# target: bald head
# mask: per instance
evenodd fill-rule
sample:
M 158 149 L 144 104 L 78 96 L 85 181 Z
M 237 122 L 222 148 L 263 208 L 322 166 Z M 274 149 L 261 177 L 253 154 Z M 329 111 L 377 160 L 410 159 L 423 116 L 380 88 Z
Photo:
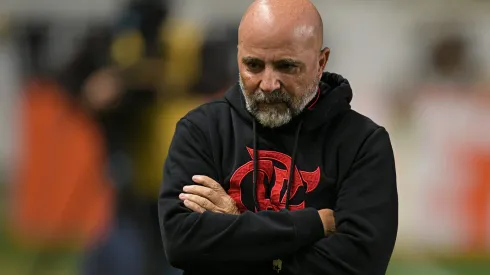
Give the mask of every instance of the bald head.
M 328 59 L 329 53 L 329 48 L 322 49 L 323 41 L 323 26 L 321 17 L 312 3 L 307 0 L 257 0 L 249 8 L 243 17 L 239 27 L 238 56 L 241 89 L 244 95 L 247 109 L 264 127 L 278 127 L 287 123 L 295 116 L 300 114 L 309 103 L 318 93 L 319 82 Z
M 291 42 L 306 42 L 317 50 L 320 50 L 323 44 L 323 22 L 321 16 L 315 6 L 309 0 L 255 0 L 245 13 L 241 21 L 239 29 L 239 44 L 245 41 L 252 40 L 258 36 L 266 36 L 277 41 L 289 40 Z

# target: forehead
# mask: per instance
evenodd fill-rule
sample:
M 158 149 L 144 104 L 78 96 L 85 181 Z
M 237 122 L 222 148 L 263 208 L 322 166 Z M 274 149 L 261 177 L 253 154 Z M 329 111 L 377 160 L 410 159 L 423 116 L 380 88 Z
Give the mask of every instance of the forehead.
M 300 59 L 310 56 L 314 51 L 315 44 L 312 36 L 306 28 L 297 26 L 288 28 L 288 26 L 284 26 L 281 28 L 272 28 L 263 23 L 262 26 L 256 25 L 243 31 L 239 38 L 239 55 L 252 55 L 259 58 L 268 59 L 273 59 L 286 57 Z
M 303 61 L 306 59 L 306 53 L 299 51 L 293 47 L 287 47 L 283 46 L 279 47 L 257 47 L 246 45 L 241 45 L 239 51 L 239 57 L 251 57 L 263 60 L 264 61 L 274 61 L 282 59 L 291 59 Z
M 257 58 L 266 62 L 282 60 L 283 59 L 288 59 L 300 61 L 307 64 L 311 60 L 313 60 L 314 55 L 311 50 L 307 50 L 303 47 L 299 46 L 296 44 L 287 44 L 287 43 L 275 45 L 267 43 L 268 44 L 260 44 L 246 43 L 246 42 L 239 45 L 238 55 L 240 58 L 247 57 Z

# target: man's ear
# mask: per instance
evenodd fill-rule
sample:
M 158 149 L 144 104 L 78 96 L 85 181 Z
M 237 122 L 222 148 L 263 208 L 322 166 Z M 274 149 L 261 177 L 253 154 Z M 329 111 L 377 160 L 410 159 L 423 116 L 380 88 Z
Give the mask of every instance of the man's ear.
M 330 49 L 327 47 L 323 48 L 320 53 L 319 64 L 319 72 L 318 72 L 320 76 L 322 75 L 328 62 L 329 57 L 330 53 Z

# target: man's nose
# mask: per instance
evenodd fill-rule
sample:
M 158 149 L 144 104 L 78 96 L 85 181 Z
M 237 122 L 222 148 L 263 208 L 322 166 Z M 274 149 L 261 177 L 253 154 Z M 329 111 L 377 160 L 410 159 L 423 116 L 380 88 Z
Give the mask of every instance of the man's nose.
M 264 72 L 263 73 L 263 77 L 260 84 L 259 88 L 264 92 L 272 92 L 272 91 L 280 89 L 281 85 L 281 83 L 277 75 L 273 70 L 266 68 Z

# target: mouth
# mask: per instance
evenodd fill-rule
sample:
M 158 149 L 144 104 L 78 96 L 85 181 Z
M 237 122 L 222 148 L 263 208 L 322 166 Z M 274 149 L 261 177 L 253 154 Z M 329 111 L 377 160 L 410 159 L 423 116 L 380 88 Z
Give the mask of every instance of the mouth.
M 263 102 L 258 102 L 258 105 L 261 106 L 271 106 L 286 105 L 286 103 L 284 102 L 276 101 L 272 102 L 268 102 L 262 101 Z
M 281 110 L 281 111 L 288 108 L 287 104 L 284 102 L 271 102 L 269 103 L 265 102 L 261 102 L 257 104 L 258 109 L 263 111 L 266 110 L 277 110 L 277 111 Z

